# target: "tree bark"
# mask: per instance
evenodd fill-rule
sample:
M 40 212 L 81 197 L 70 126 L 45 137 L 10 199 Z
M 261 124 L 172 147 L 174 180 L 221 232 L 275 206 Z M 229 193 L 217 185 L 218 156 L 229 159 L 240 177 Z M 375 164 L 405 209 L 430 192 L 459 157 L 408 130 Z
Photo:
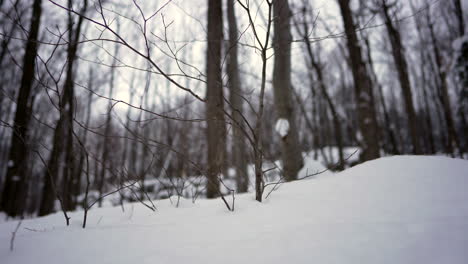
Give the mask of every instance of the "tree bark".
M 13 127 L 13 133 L 10 146 L 9 161 L 4 188 L 0 205 L 0 210 L 5 211 L 7 215 L 12 216 L 22 215 L 24 207 L 24 203 L 26 195 L 24 186 L 25 172 L 26 165 L 24 162 L 27 156 L 28 149 L 27 142 L 28 125 L 31 115 L 31 110 L 28 103 L 34 79 L 35 62 L 38 48 L 37 42 L 39 31 L 42 9 L 41 4 L 42 0 L 34 0 L 27 44 L 26 45 L 25 54 L 23 58 L 23 74 L 21 79 L 21 83 L 16 104 L 17 107 Z
M 65 110 L 67 115 L 67 141 L 65 161 L 63 188 L 63 201 L 65 210 L 70 211 L 76 209 L 76 204 L 74 200 L 75 195 L 73 193 L 77 179 L 73 176 L 77 175 L 76 170 L 82 168 L 77 168 L 74 157 L 74 127 L 73 128 L 75 111 L 75 100 L 74 83 L 75 79 L 74 74 L 74 69 L 76 65 L 76 60 L 78 49 L 78 42 L 80 38 L 83 20 L 83 16 L 79 16 L 75 27 L 73 30 L 74 24 L 72 13 L 69 13 L 69 26 L 70 30 L 69 35 L 69 43 L 70 41 L 68 56 L 68 62 L 69 66 L 67 70 L 67 77 L 65 86 L 65 89 L 69 90 L 68 95 L 66 98 L 68 106 Z M 88 0 L 82 1 L 83 5 L 80 13 L 83 14 L 87 11 L 88 4 Z M 69 0 L 69 7 L 73 9 L 73 0 Z
M 445 70 L 443 68 L 442 56 L 440 51 L 438 42 L 435 35 L 434 26 L 427 12 L 426 16 L 428 24 L 429 30 L 430 39 L 434 55 L 436 68 L 439 81 L 438 86 L 438 94 L 443 108 L 443 112 L 447 127 L 447 132 L 448 140 L 446 143 L 446 148 L 448 153 L 454 154 L 456 149 L 461 150 L 459 140 L 456 132 L 448 90 L 447 78 Z
M 463 10 L 461 0 L 454 0 L 455 12 L 458 22 L 458 24 L 459 36 L 463 36 L 465 33 L 465 26 Z
M 363 139 L 363 143 L 361 156 L 361 160 L 364 161 L 375 159 L 380 157 L 379 148 L 379 142 L 378 137 L 379 133 L 375 110 L 372 100 L 372 82 L 367 73 L 366 67 L 362 58 L 361 48 L 360 48 L 353 17 L 349 4 L 349 0 L 338 0 L 339 5 L 347 38 L 347 45 L 352 67 L 352 73 L 354 81 L 355 97 L 358 116 L 359 129 Z
M 1 44 L 0 57 L 0 67 L 2 64 L 6 54 L 8 49 L 7 49 L 10 42 L 11 41 L 15 31 L 18 26 L 18 21 L 14 20 L 16 21 L 11 21 L 11 24 L 6 37 L 4 37 Z M 20 3 L 20 0 L 16 0 L 12 7 L 10 9 L 5 17 L 12 15 L 13 12 L 17 11 L 18 4 Z M 21 13 L 17 15 L 19 16 L 23 15 Z M 5 21 L 1 20 L 0 19 L 0 23 Z M 4 84 L 0 84 L 0 88 L 2 85 Z
M 83 149 L 80 152 L 80 157 L 78 165 L 74 179 L 75 181 L 73 187 L 72 194 L 73 192 L 74 206 L 76 207 L 78 201 L 77 200 L 79 195 L 81 191 L 82 175 L 83 170 L 87 153 Z M 88 89 L 91 89 L 88 93 L 87 107 L 85 123 L 85 127 L 88 128 L 90 124 L 91 118 L 93 92 L 93 85 L 94 79 L 93 70 L 91 67 L 89 72 Z M 86 147 L 88 136 L 88 130 L 84 128 L 81 138 L 82 145 Z
M 239 74 L 238 55 L 238 48 L 237 44 L 238 40 L 238 31 L 235 12 L 234 0 L 227 0 L 227 12 L 229 28 L 229 51 L 227 63 L 227 71 L 230 96 L 229 98 L 232 111 L 232 116 L 236 124 L 233 125 L 233 133 L 232 156 L 233 164 L 235 168 L 236 174 L 237 191 L 240 193 L 247 192 L 248 188 L 249 180 L 247 172 L 247 159 L 246 144 L 242 130 L 245 129 L 244 122 L 242 117 L 243 113 L 242 88 Z
M 343 150 L 343 146 L 342 129 L 340 119 L 335 106 L 328 92 L 323 75 L 322 67 L 317 60 L 312 50 L 312 46 L 309 37 L 306 35 L 309 31 L 307 22 L 303 24 L 304 32 L 303 38 L 306 45 L 307 55 L 308 53 L 310 63 L 315 71 L 316 72 L 320 89 L 327 103 L 332 115 L 334 130 L 335 141 L 337 145 L 338 149 L 338 154 L 339 161 L 338 165 L 336 169 L 340 170 L 344 169 L 345 164 Z
M 398 147 L 398 144 L 393 126 L 391 122 L 390 116 L 388 112 L 388 108 L 385 99 L 383 88 L 379 81 L 375 72 L 374 63 L 371 54 L 371 47 L 370 42 L 368 36 L 362 34 L 364 44 L 365 42 L 367 54 L 366 52 L 368 63 L 368 70 L 372 81 L 375 86 L 377 86 L 377 96 L 382 108 L 383 116 L 384 121 L 386 125 L 386 129 L 383 132 L 388 134 L 388 142 L 384 141 L 383 147 L 386 152 L 395 155 L 401 154 Z M 376 114 L 379 112 L 377 110 Z
M 223 35 L 222 0 L 208 0 L 208 39 L 206 67 L 207 77 L 206 104 L 207 132 L 208 155 L 207 186 L 206 192 L 207 198 L 214 198 L 220 193 L 218 176 L 223 172 L 223 167 L 225 160 L 224 156 L 225 152 L 226 132 L 223 108 L 223 90 L 222 77 L 221 54 Z
M 283 165 L 284 180 L 289 181 L 297 179 L 297 174 L 303 166 L 303 161 L 296 123 L 295 111 L 292 99 L 291 70 L 291 45 L 292 37 L 290 27 L 290 21 L 291 13 L 288 0 L 275 0 L 273 3 L 274 25 L 274 37 L 273 41 L 275 58 L 274 62 L 273 81 L 274 101 L 278 119 L 284 119 L 288 121 L 289 125 L 289 129 L 287 134 L 281 138 L 281 157 Z
M 423 52 L 421 50 L 421 56 L 422 62 L 420 68 L 421 68 L 421 72 L 422 86 L 421 88 L 423 93 L 423 97 L 425 116 L 425 123 L 427 127 L 428 131 L 428 153 L 430 154 L 434 154 L 436 153 L 434 136 L 434 131 L 432 123 L 431 113 L 429 105 L 429 101 L 427 92 L 427 88 L 426 73 L 424 67 L 425 63 L 424 56 Z
M 101 156 L 101 170 L 99 175 L 98 188 L 99 195 L 102 196 L 103 194 L 107 176 L 107 170 L 112 166 L 108 166 L 110 138 L 111 124 L 111 114 L 113 106 L 112 102 L 109 100 L 108 110 L 105 123 L 104 134 L 104 138 L 102 151 Z M 113 91 L 115 83 L 114 84 L 115 76 L 115 69 L 116 69 L 118 53 L 119 49 L 119 45 L 115 45 L 114 54 L 114 59 L 112 65 L 111 73 L 109 83 L 109 98 L 113 98 Z M 99 199 L 98 207 L 102 207 L 102 200 L 104 199 Z M 119 32 L 119 25 L 117 22 L 117 32 Z
M 425 115 L 425 122 L 428 130 L 429 148 L 430 154 L 435 154 L 437 149 L 436 144 L 436 131 L 433 125 L 432 113 L 429 100 L 430 85 L 431 81 L 426 74 L 426 66 L 428 65 L 432 66 L 432 64 L 428 58 L 428 51 L 422 45 L 419 49 L 420 59 L 421 57 L 420 67 L 422 83 L 422 88 L 424 105 Z M 425 43 L 421 26 L 421 23 L 417 16 L 414 19 L 418 35 L 418 39 L 421 44 Z M 410 1 L 411 8 L 413 12 L 417 12 L 413 2 Z M 435 112 L 439 113 L 437 105 Z M 437 99 L 433 103 L 437 104 Z
M 59 108 L 60 116 L 55 129 L 52 151 L 46 168 L 44 174 L 44 183 L 41 202 L 39 210 L 39 216 L 50 214 L 54 211 L 54 201 L 58 191 L 54 186 L 58 186 L 57 182 L 59 178 L 60 169 L 62 169 L 62 187 L 59 195 L 62 196 L 64 211 L 73 210 L 75 207 L 72 196 L 74 176 L 76 172 L 73 148 L 73 121 L 75 110 L 74 99 L 74 70 L 78 47 L 78 42 L 80 37 L 83 18 L 79 17 L 78 22 L 74 28 L 73 14 L 68 13 L 68 25 L 69 43 L 67 53 L 67 64 L 66 75 L 62 94 L 59 100 Z M 80 13 L 86 12 L 88 0 L 85 0 Z M 64 154 L 65 154 L 64 166 L 61 166 L 61 161 Z M 69 0 L 68 4 L 70 8 L 73 6 L 73 1 Z
M 422 152 L 419 140 L 420 136 L 417 128 L 418 124 L 413 103 L 413 98 L 409 76 L 407 60 L 405 56 L 400 33 L 394 25 L 389 13 L 389 7 L 386 0 L 382 0 L 382 14 L 384 18 L 386 27 L 390 41 L 392 49 L 393 58 L 397 69 L 399 81 L 401 87 L 407 115 L 408 119 L 408 125 L 413 148 L 412 153 L 415 154 L 422 154 Z

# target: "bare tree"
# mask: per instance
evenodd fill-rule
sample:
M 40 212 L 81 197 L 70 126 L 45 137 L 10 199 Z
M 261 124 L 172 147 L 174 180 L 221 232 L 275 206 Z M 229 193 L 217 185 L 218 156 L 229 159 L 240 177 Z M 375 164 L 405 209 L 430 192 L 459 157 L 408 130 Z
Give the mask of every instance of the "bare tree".
M 372 81 L 368 75 L 365 64 L 363 60 L 361 49 L 357 35 L 357 31 L 352 12 L 349 4 L 350 0 L 338 0 L 347 39 L 347 45 L 350 58 L 354 84 L 356 105 L 358 116 L 359 130 L 363 138 L 363 150 L 361 154 L 361 159 L 364 161 L 374 159 L 380 157 L 379 148 L 379 142 L 378 138 L 379 132 L 374 105 L 373 100 Z
M 448 139 L 446 143 L 447 152 L 454 154 L 456 149 L 461 150 L 459 141 L 458 136 L 456 132 L 454 119 L 453 117 L 452 108 L 449 95 L 448 86 L 447 74 L 443 63 L 443 59 L 439 45 L 439 42 L 435 34 L 434 24 L 429 13 L 431 9 L 430 6 L 427 6 L 426 17 L 426 21 L 428 25 L 430 41 L 432 48 L 436 69 L 436 74 L 438 78 L 438 92 L 437 90 L 438 96 L 443 108 L 443 112 L 446 124 Z
M 390 41 L 393 57 L 398 74 L 399 82 L 401 87 L 407 115 L 408 117 L 408 126 L 410 131 L 410 135 L 413 148 L 412 153 L 415 154 L 423 154 L 420 145 L 420 135 L 418 131 L 418 125 L 413 102 L 413 95 L 409 75 L 407 60 L 405 54 L 405 50 L 402 42 L 401 35 L 393 18 L 397 16 L 391 14 L 392 8 L 396 6 L 399 2 L 397 0 L 390 3 L 386 0 L 379 0 L 375 7 L 374 11 L 380 13 L 383 18 Z
M 219 195 L 219 180 L 218 178 L 223 171 L 223 167 L 225 163 L 226 130 L 225 126 L 223 92 L 221 54 L 223 35 L 222 0 L 208 0 L 208 29 L 207 36 L 208 40 L 206 65 L 207 79 L 206 102 L 207 133 L 208 153 L 207 198 L 213 198 Z
M 461 0 L 453 0 L 455 9 L 455 14 L 457 18 L 458 26 L 459 36 L 463 36 L 465 33 L 465 29 L 464 14 Z
M 72 210 L 74 210 L 78 204 L 78 196 L 81 194 L 82 176 L 84 170 L 88 165 L 89 161 L 88 160 L 89 158 L 86 152 L 86 149 L 83 149 L 86 145 L 88 141 L 88 129 L 82 129 L 82 135 L 80 136 L 81 140 L 82 148 L 80 148 L 78 165 L 74 176 L 73 177 L 73 184 L 71 192 L 73 197 Z M 86 108 L 86 114 L 84 126 L 88 128 L 90 126 L 92 109 L 93 95 L 92 91 L 93 89 L 94 76 L 92 67 L 89 71 L 88 87 L 90 90 L 88 92 Z M 87 166 L 85 168 L 85 162 Z M 87 169 L 85 172 L 88 173 Z
M 241 193 L 248 191 L 248 183 L 247 165 L 246 144 L 243 132 L 242 131 L 245 127 L 242 117 L 243 113 L 242 82 L 241 84 L 238 61 L 238 31 L 235 13 L 235 0 L 227 0 L 227 13 L 229 28 L 229 40 L 227 69 L 229 90 L 229 99 L 232 110 L 232 116 L 238 125 L 233 125 L 233 135 L 232 154 L 233 164 L 236 171 L 237 191 Z
M 101 197 L 103 195 L 104 191 L 105 184 L 107 176 L 107 172 L 110 166 L 108 164 L 110 152 L 109 150 L 110 144 L 112 113 L 113 105 L 111 101 L 109 101 L 108 106 L 106 118 L 104 128 L 104 137 L 103 146 L 101 154 L 101 169 L 100 173 L 98 177 L 99 179 L 97 188 Z M 114 58 L 112 64 L 109 83 L 109 98 L 112 98 L 115 84 L 115 72 L 117 64 L 117 60 L 119 49 L 119 45 L 115 45 L 114 53 L 113 54 Z M 100 199 L 97 206 L 102 207 L 102 199 Z M 119 32 L 119 25 L 117 22 L 117 32 Z
M 361 36 L 365 45 L 366 49 L 366 57 L 367 61 L 368 71 L 373 83 L 373 85 L 377 87 L 377 92 L 376 96 L 378 101 L 377 100 L 376 106 L 380 103 L 381 108 L 383 117 L 383 121 L 386 126 L 385 130 L 383 133 L 387 135 L 388 139 L 384 141 L 383 146 L 385 151 L 390 154 L 397 155 L 401 153 L 398 144 L 397 139 L 398 131 L 393 127 L 392 122 L 388 109 L 387 103 L 385 100 L 385 95 L 384 91 L 383 86 L 379 80 L 377 75 L 375 71 L 374 62 L 372 55 L 372 49 L 369 38 L 368 34 L 361 30 Z
M 307 21 L 307 11 L 309 10 L 309 6 L 305 5 L 303 8 L 303 16 L 304 20 L 302 24 L 302 28 L 301 30 L 297 21 L 296 24 L 296 29 L 303 40 L 305 45 L 310 64 L 314 70 L 316 74 L 318 81 L 318 85 L 323 96 L 324 97 L 332 115 L 334 130 L 335 141 L 337 145 L 338 149 L 339 166 L 336 168 L 340 170 L 344 169 L 343 139 L 342 134 L 342 130 L 340 118 L 336 109 L 335 105 L 327 88 L 324 77 L 323 68 L 313 50 L 311 42 L 309 36 L 311 33 L 309 27 L 309 21 Z
M 25 178 L 26 167 L 24 163 L 28 149 L 27 139 L 28 131 L 28 125 L 31 118 L 31 111 L 29 103 L 30 95 L 35 76 L 35 67 L 38 45 L 37 43 L 42 11 L 41 0 L 34 0 L 27 42 L 23 59 L 23 71 L 18 95 L 16 105 L 16 110 L 13 127 L 13 134 L 10 148 L 6 178 L 2 194 L 0 209 L 4 211 L 10 216 L 15 216 L 22 215 L 24 207 L 26 185 Z
M 294 107 L 292 99 L 293 95 L 291 81 L 291 43 L 292 39 L 290 27 L 290 22 L 291 12 L 287 0 L 273 0 L 274 26 L 274 35 L 273 44 L 275 56 L 273 75 L 273 85 L 276 113 L 277 111 L 278 121 L 285 120 L 288 124 L 287 133 L 283 134 L 281 140 L 281 151 L 284 177 L 287 181 L 296 179 L 299 171 L 303 166 L 303 160 L 299 141 Z
M 58 186 L 57 182 L 60 175 L 60 169 L 62 169 L 62 185 L 61 192 L 65 210 L 73 209 L 71 191 L 73 188 L 73 177 L 76 173 L 74 166 L 73 140 L 74 136 L 73 128 L 75 109 L 75 105 L 74 78 L 79 39 L 80 39 L 83 18 L 79 17 L 75 26 L 74 15 L 68 12 L 68 34 L 67 65 L 65 81 L 63 87 L 62 94 L 59 93 L 59 104 L 58 102 L 59 118 L 54 131 L 53 146 L 44 175 L 45 183 L 43 189 L 39 215 L 45 215 L 54 211 L 54 202 L 56 194 L 53 190 L 53 185 Z M 81 9 L 81 13 L 84 14 L 87 8 L 87 0 L 85 0 Z M 69 8 L 73 8 L 73 1 L 69 0 L 68 3 Z M 65 160 L 62 164 L 62 160 L 63 156 Z

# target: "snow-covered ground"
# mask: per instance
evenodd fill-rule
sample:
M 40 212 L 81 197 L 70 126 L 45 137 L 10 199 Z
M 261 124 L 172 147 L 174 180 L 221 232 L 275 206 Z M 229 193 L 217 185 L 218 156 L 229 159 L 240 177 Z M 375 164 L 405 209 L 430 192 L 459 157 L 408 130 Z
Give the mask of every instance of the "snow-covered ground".
M 235 212 L 228 212 L 219 199 L 211 200 L 198 199 L 195 204 L 185 199 L 177 209 L 168 200 L 156 201 L 158 211 L 154 213 L 137 203 L 125 206 L 125 212 L 119 207 L 102 208 L 90 211 L 87 229 L 81 229 L 82 212 L 71 213 L 71 227 L 66 227 L 61 214 L 23 221 L 16 235 L 13 251 L 10 251 L 11 232 L 15 230 L 17 222 L 11 221 L 0 224 L 0 264 L 43 263 L 51 264 L 94 263 L 149 263 L 153 264 L 176 263 L 344 263 L 374 264 L 379 263 L 431 263 L 468 264 L 468 161 L 437 157 L 397 156 L 368 162 L 336 174 L 328 173 L 302 181 L 284 184 L 262 204 L 255 202 L 252 194 L 236 195 Z

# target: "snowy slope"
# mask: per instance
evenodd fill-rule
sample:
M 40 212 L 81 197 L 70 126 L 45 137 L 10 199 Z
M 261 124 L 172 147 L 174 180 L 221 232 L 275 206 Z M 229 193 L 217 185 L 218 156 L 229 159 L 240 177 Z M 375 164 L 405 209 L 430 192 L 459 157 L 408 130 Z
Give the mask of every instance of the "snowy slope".
M 252 194 L 236 196 L 236 211 L 232 213 L 226 210 L 220 200 L 198 200 L 194 206 L 190 201 L 183 201 L 181 208 L 175 208 L 166 200 L 157 202 L 158 212 L 153 213 L 139 204 L 127 205 L 124 214 L 119 207 L 94 210 L 90 211 L 89 226 L 85 231 L 80 228 L 82 213 L 72 213 L 72 227 L 66 227 L 60 214 L 23 222 L 16 237 L 14 252 L 9 251 L 11 233 L 16 227 L 16 222 L 0 223 L 0 264 L 43 263 L 53 264 L 92 263 L 150 263 L 154 264 L 175 263 L 336 263 L 433 263 L 468 264 L 468 161 L 437 157 L 398 156 L 371 161 L 337 174 L 328 174 L 299 182 L 284 184 L 263 205 L 255 202 Z

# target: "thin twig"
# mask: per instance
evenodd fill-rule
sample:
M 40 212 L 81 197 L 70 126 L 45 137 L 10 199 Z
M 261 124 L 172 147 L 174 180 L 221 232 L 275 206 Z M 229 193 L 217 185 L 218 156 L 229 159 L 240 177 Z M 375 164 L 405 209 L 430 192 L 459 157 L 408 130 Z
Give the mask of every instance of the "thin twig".
M 16 235 L 17 232 L 19 228 L 22 223 L 22 218 L 18 223 L 15 229 L 12 233 L 12 234 L 10 242 L 10 251 L 13 251 L 14 247 L 14 242 Z

